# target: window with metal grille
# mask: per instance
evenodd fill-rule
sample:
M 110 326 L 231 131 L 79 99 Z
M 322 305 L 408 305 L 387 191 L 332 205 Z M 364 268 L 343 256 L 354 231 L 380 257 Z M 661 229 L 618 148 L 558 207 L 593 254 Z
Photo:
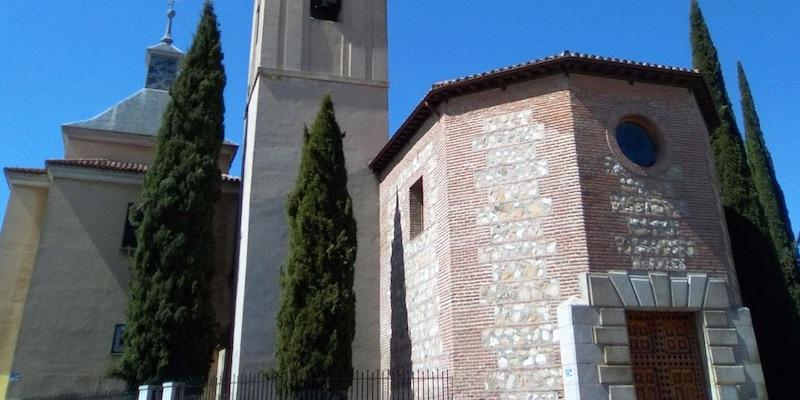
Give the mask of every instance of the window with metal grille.
M 136 203 L 128 203 L 127 210 L 125 217 L 125 221 L 122 242 L 121 248 L 126 249 L 135 249 L 137 245 L 137 241 L 135 231 L 135 225 L 131 221 L 132 218 L 136 218 L 139 212 L 138 208 Z
M 342 0 L 311 0 L 311 12 L 310 14 L 312 18 L 316 19 L 332 21 L 338 21 L 338 17 L 341 9 L 341 4 Z
M 414 238 L 424 230 L 424 203 L 423 180 L 421 176 L 409 189 L 409 195 L 410 237 Z
M 116 324 L 114 330 L 114 334 L 112 342 L 112 346 L 111 353 L 114 354 L 122 354 L 124 347 L 124 341 L 123 336 L 126 328 L 124 324 Z

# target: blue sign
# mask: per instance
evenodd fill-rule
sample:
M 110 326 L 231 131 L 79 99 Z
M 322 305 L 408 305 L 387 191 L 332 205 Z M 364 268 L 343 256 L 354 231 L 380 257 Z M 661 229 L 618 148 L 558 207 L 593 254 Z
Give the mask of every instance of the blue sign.
M 21 373 L 17 372 L 11 372 L 9 376 L 9 381 L 12 382 L 18 382 L 21 378 Z

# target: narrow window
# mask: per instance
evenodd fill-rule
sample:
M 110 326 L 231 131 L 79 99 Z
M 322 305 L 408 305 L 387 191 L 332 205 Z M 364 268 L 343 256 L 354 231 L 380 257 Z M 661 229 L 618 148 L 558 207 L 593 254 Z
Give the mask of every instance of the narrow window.
M 311 0 L 311 7 L 310 14 L 312 18 L 316 19 L 332 21 L 338 21 L 338 17 L 341 7 L 342 0 Z
M 415 237 L 421 233 L 424 229 L 424 203 L 423 180 L 421 177 L 409 188 L 409 204 L 410 226 L 410 237 Z
M 125 324 L 116 324 L 115 326 L 111 352 L 113 354 L 122 354 L 124 347 L 124 341 L 123 337 L 125 330 Z
M 138 214 L 138 210 L 135 203 L 128 203 L 127 210 L 125 217 L 125 221 L 123 234 L 122 245 L 121 247 L 124 249 L 135 249 L 137 245 L 137 241 L 135 231 L 135 226 L 130 220 Z

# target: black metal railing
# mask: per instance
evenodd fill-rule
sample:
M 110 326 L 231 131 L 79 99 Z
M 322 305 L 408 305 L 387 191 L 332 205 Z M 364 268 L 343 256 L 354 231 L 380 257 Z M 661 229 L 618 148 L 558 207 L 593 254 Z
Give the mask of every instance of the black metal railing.
M 121 390 L 117 391 L 98 391 L 79 393 L 68 393 L 50 396 L 28 397 L 24 399 L 28 400 L 136 400 L 138 395 L 138 391 L 128 391 Z
M 230 383 L 213 381 L 203 384 L 189 382 L 183 387 L 182 394 L 178 400 L 452 400 L 452 379 L 447 371 L 402 371 L 398 372 L 378 371 L 354 371 L 353 379 L 325 378 L 315 379 L 301 387 L 290 390 L 276 377 L 263 374 L 242 375 L 231 380 Z
M 168 396 L 161 386 L 149 386 L 147 396 L 148 400 L 453 400 L 452 379 L 447 371 L 354 371 L 352 378 L 324 378 L 314 379 L 297 388 L 289 389 L 287 384 L 279 378 L 261 373 L 240 376 L 227 381 L 184 380 L 173 385 L 172 395 Z M 134 391 L 97 392 L 75 393 L 26 398 L 26 400 L 137 400 L 140 392 Z

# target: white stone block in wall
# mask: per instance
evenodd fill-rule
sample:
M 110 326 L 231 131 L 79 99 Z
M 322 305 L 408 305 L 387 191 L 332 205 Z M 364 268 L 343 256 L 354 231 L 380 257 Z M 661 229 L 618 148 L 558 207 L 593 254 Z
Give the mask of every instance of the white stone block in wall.
M 627 328 L 623 327 L 603 327 L 597 326 L 593 327 L 595 343 L 601 345 L 628 345 L 629 341 Z
M 630 280 L 636 294 L 639 304 L 644 307 L 656 307 L 656 302 L 651 282 L 649 278 L 645 276 L 631 276 Z
M 637 397 L 635 387 L 632 385 L 611 385 L 609 387 L 609 391 L 608 400 L 637 400 Z
M 585 304 L 583 299 L 572 297 L 560 305 L 559 305 L 557 313 L 559 327 L 565 327 L 573 325 L 594 325 L 598 323 L 599 319 L 599 314 L 597 310 Z
M 590 304 L 594 306 L 600 306 L 619 307 L 623 306 L 622 300 L 620 298 L 617 291 L 609 278 L 606 274 L 589 274 L 587 278 L 588 288 L 588 296 L 590 300 Z
M 703 307 L 704 299 L 706 291 L 706 287 L 708 279 L 706 274 L 688 274 L 687 276 L 689 283 L 689 287 L 688 306 L 692 308 L 698 308 Z
M 706 329 L 706 337 L 708 345 L 713 346 L 734 346 L 739 344 L 737 330 L 730 328 L 712 328 L 710 329 Z
M 631 366 L 616 366 L 600 365 L 598 368 L 599 383 L 604 384 L 629 384 L 633 383 L 633 371 Z
M 732 347 L 709 347 L 709 351 L 710 359 L 711 363 L 715 365 L 728 365 L 735 364 L 735 355 Z
M 630 348 L 627 346 L 605 346 L 603 349 L 605 363 L 611 365 L 630 365 L 631 361 Z
M 746 381 L 745 371 L 743 366 L 712 366 L 715 383 L 722 385 L 732 385 L 745 383 Z
M 709 278 L 708 285 L 705 297 L 705 308 L 726 308 L 730 307 L 730 301 L 728 291 L 728 285 L 727 280 L 720 278 Z
M 688 306 L 688 291 L 689 293 L 688 279 L 684 277 L 671 277 L 670 280 L 672 297 L 672 301 L 673 307 L 679 307 L 683 308 Z
M 608 275 L 610 279 L 617 291 L 624 305 L 630 307 L 639 305 L 636 295 L 627 272 L 618 272 L 609 272 Z
M 733 385 L 726 385 L 722 386 L 717 386 L 717 392 L 719 400 L 740 400 L 739 392 L 737 386 Z
M 728 319 L 726 311 L 704 311 L 703 316 L 704 326 L 711 328 L 723 328 L 729 326 Z
M 603 326 L 619 326 L 623 327 L 626 326 L 626 318 L 625 309 L 619 308 L 605 308 L 600 310 L 600 324 Z
M 656 304 L 657 307 L 671 307 L 672 305 L 670 280 L 668 274 L 664 273 L 650 273 L 649 278 L 652 285 Z

